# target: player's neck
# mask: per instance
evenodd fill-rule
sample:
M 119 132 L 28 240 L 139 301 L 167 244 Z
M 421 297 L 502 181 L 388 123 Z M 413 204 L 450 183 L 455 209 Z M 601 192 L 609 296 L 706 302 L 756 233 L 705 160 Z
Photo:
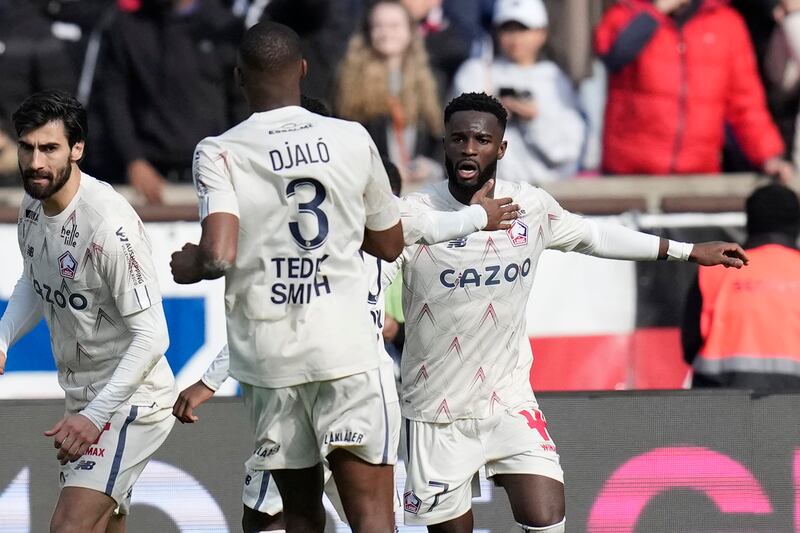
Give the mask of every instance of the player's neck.
M 467 206 L 471 205 L 472 198 L 478 189 L 473 190 L 459 187 L 451 182 L 448 182 L 448 188 L 451 195 L 459 202 Z M 494 187 L 492 187 L 490 191 L 485 195 L 489 198 L 494 198 Z
M 49 197 L 41 201 L 44 214 L 51 217 L 57 215 L 66 209 L 77 193 L 81 180 L 81 172 L 77 165 L 73 163 L 71 169 L 71 173 L 68 180 L 61 189 Z
M 247 95 L 248 105 L 252 113 L 265 112 L 284 107 L 291 106 L 300 106 L 300 94 L 299 87 L 295 90 L 277 90 L 277 82 L 276 87 L 271 90 L 262 90 L 255 94 L 251 94 Z
M 282 99 L 280 100 L 267 100 L 251 103 L 249 107 L 252 113 L 257 113 L 270 111 L 289 106 L 300 106 L 300 102 L 299 99 Z

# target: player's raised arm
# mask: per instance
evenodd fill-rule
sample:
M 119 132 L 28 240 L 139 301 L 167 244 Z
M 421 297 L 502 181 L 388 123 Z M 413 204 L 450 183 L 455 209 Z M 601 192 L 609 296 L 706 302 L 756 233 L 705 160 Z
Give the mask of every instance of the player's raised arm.
M 196 150 L 193 169 L 194 183 L 198 197 L 202 231 L 199 245 L 188 243 L 178 252 L 172 253 L 171 267 L 174 280 L 181 284 L 189 284 L 198 282 L 204 279 L 215 279 L 221 277 L 234 264 L 238 247 L 239 221 L 238 201 L 230 177 L 226 152 L 209 141 L 201 141 Z
M 7 357 L 8 348 L 15 342 L 34 328 L 42 318 L 42 299 L 36 294 L 33 284 L 23 274 L 18 281 L 13 291 L 7 307 L 0 322 L 0 374 L 3 374 Z
M 365 227 L 364 240 L 361 248 L 369 254 L 389 262 L 394 261 L 402 252 L 404 244 L 402 225 L 400 222 L 385 230 L 371 230 Z
M 194 414 L 194 410 L 211 398 L 229 376 L 229 354 L 228 345 L 226 344 L 212 362 L 200 380 L 181 391 L 173 407 L 173 415 L 183 423 L 195 423 L 200 419 Z
M 735 243 L 715 242 L 694 244 L 670 240 L 665 238 L 633 230 L 621 225 L 587 219 L 564 210 L 550 195 L 542 192 L 544 208 L 547 212 L 553 229 L 552 238 L 547 247 L 564 251 L 573 251 L 602 258 L 644 261 L 661 260 L 690 261 L 706 266 L 722 265 L 726 267 L 740 268 L 747 264 L 747 257 L 743 249 Z
M 389 179 L 378 152 L 371 138 L 364 132 L 369 139 L 370 155 L 370 173 L 364 193 L 364 202 L 366 214 L 366 222 L 362 249 L 366 252 L 385 261 L 393 261 L 401 254 L 404 247 L 403 229 L 400 220 L 400 212 L 390 187 Z

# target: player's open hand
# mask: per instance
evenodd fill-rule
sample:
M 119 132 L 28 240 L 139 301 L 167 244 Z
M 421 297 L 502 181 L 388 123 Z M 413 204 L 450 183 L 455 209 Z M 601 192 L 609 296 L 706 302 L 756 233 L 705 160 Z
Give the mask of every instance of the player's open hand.
M 7 357 L 6 353 L 4 351 L 0 350 L 0 375 L 4 375 L 4 370 Z
M 82 415 L 77 414 L 66 416 L 58 422 L 49 430 L 43 433 L 48 437 L 54 437 L 54 447 L 59 450 L 56 456 L 62 465 L 68 462 L 73 462 L 80 458 L 86 451 L 98 438 L 101 432 L 89 419 Z
M 495 180 L 490 178 L 471 198 L 471 204 L 478 204 L 482 206 L 487 214 L 487 224 L 483 229 L 487 231 L 503 230 L 508 228 L 511 224 L 518 216 L 519 206 L 513 203 L 513 199 L 509 197 L 500 198 L 496 199 L 489 196 L 493 191 Z
M 214 395 L 215 391 L 211 389 L 200 380 L 183 390 L 179 395 L 173 407 L 173 415 L 182 423 L 194 423 L 200 419 L 193 413 L 193 410 L 204 403 Z
M 722 265 L 726 267 L 740 268 L 747 264 L 749 260 L 744 250 L 737 244 L 717 241 L 711 242 L 694 244 L 689 260 L 704 266 Z
M 198 244 L 186 243 L 181 250 L 172 254 L 170 265 L 174 281 L 179 284 L 189 284 L 198 282 L 202 280 L 200 265 L 200 253 Z

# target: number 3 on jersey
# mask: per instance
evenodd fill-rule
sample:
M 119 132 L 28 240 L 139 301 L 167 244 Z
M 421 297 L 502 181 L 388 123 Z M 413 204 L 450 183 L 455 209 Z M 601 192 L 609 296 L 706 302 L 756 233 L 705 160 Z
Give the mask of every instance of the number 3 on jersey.
M 326 190 L 320 182 L 312 178 L 300 178 L 291 181 L 287 186 L 286 191 L 287 199 L 292 198 L 300 188 L 307 187 L 313 188 L 314 196 L 309 202 L 299 202 L 297 206 L 298 212 L 296 221 L 290 222 L 289 226 L 292 236 L 300 248 L 307 250 L 313 250 L 321 246 L 327 238 L 328 230 L 328 219 L 326 215 L 319 207 L 327 196 Z M 306 223 L 301 224 L 301 220 L 309 215 L 313 216 L 316 221 L 316 235 L 312 237 L 303 234 L 304 229 L 308 234 L 310 224 Z M 301 218 L 302 214 L 307 216 Z

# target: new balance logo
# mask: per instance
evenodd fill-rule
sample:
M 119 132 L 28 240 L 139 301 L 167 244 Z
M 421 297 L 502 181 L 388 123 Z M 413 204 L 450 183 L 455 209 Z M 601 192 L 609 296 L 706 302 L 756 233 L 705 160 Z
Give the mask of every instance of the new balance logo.
M 447 246 L 449 248 L 462 248 L 466 246 L 467 242 L 467 238 L 465 236 L 464 238 L 456 239 L 449 241 L 449 242 Z
M 78 463 L 74 468 L 74 470 L 92 470 L 97 462 L 85 460 L 82 460 L 78 462 Z

